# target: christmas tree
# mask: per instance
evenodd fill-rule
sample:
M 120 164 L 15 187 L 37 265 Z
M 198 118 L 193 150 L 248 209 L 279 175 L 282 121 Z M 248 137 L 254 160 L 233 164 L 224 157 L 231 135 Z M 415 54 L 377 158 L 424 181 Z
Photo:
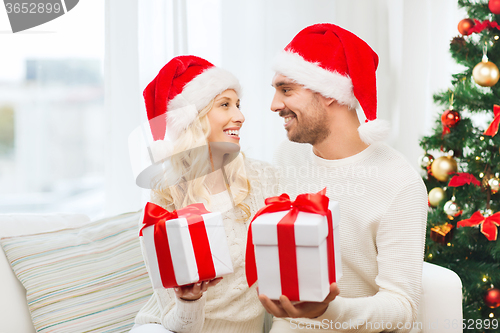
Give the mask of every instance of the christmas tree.
M 500 241 L 497 236 L 500 219 L 500 136 L 498 132 L 500 120 L 500 85 L 499 81 L 500 52 L 500 0 L 458 0 L 458 6 L 466 10 L 468 16 L 458 23 L 459 35 L 451 40 L 450 51 L 454 60 L 464 68 L 461 72 L 454 74 L 449 88 L 434 95 L 435 102 L 443 107 L 443 112 L 437 120 L 431 136 L 423 137 L 420 143 L 425 152 L 420 161 L 422 167 L 427 171 L 424 178 L 429 194 L 429 209 L 425 260 L 452 270 L 460 276 L 463 286 L 463 321 L 464 332 L 500 332 Z

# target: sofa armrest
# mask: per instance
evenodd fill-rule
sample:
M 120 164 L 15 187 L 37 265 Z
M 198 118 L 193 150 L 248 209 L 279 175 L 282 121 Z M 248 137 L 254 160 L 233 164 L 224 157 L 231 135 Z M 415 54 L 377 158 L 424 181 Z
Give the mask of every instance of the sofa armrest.
M 461 280 L 457 274 L 451 270 L 431 263 L 424 262 L 423 267 L 423 277 L 422 281 L 423 287 L 423 293 L 420 304 L 417 322 L 422 324 L 422 330 L 412 330 L 412 332 L 431 333 L 462 333 L 462 320 L 463 316 L 462 309 L 462 285 Z
M 33 333 L 35 332 L 26 300 L 26 291 L 13 272 L 5 256 L 3 251 L 0 246 L 0 295 L 3 295 L 0 299 L 0 322 L 2 326 L 2 332 L 14 332 Z

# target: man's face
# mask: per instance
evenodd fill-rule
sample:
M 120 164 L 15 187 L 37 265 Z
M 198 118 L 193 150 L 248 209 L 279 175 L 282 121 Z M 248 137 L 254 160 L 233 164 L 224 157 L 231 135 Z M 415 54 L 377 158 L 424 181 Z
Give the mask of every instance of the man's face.
M 320 101 L 321 96 L 305 88 L 301 85 L 282 75 L 278 74 L 274 78 L 272 84 L 276 91 L 271 106 L 271 110 L 275 112 L 279 112 L 280 117 L 284 117 L 285 123 L 284 127 L 287 131 L 289 140 L 301 143 L 309 143 L 313 145 L 320 143 L 330 135 L 325 107 Z

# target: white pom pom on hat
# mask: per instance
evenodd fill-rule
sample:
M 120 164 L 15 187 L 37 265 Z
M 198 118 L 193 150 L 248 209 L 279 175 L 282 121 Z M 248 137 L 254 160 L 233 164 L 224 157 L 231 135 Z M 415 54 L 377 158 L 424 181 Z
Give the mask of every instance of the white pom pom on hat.
M 302 85 L 306 88 L 319 93 L 326 97 L 334 98 L 340 103 L 348 106 L 353 109 L 360 105 L 367 119 L 366 123 L 360 125 L 358 129 L 361 140 L 368 144 L 385 139 L 389 132 L 389 122 L 377 119 L 376 114 L 377 110 L 376 71 L 378 64 L 378 56 L 367 43 L 352 33 L 334 24 L 323 23 L 310 26 L 300 31 L 277 57 L 274 66 L 274 70 Z

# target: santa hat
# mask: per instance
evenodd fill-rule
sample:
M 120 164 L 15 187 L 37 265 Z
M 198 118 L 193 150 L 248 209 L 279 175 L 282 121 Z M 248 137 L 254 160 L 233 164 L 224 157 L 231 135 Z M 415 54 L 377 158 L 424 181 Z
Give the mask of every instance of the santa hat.
M 206 60 L 195 56 L 188 55 L 175 57 L 164 66 L 153 80 L 148 84 L 143 93 L 148 117 L 154 140 L 163 140 L 167 129 L 171 136 L 177 137 L 181 131 L 185 129 L 196 119 L 198 112 L 208 105 L 211 100 L 221 93 L 228 89 L 234 89 L 239 96 L 241 92 L 241 87 L 236 77 L 224 69 L 216 67 Z
M 324 23 L 312 25 L 300 31 L 277 57 L 275 63 L 274 70 L 302 85 L 307 89 L 317 92 L 326 97 L 333 98 L 339 103 L 354 109 L 360 104 L 366 117 L 366 122 L 358 128 L 360 138 L 367 144 L 382 140 L 386 137 L 389 131 L 388 122 L 376 119 L 377 105 L 376 78 L 375 72 L 378 65 L 378 57 L 368 44 L 352 33 L 333 24 Z

